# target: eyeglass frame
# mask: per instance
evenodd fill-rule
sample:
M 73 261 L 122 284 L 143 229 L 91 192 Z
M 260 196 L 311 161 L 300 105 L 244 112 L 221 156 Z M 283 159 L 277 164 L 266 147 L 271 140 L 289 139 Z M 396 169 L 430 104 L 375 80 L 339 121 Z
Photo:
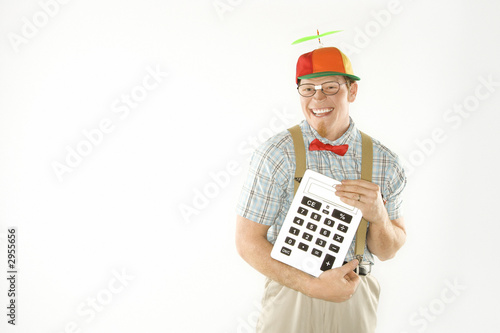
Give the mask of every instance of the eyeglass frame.
M 326 81 L 319 85 L 315 85 L 312 83 L 308 83 L 300 84 L 297 86 L 297 90 L 300 96 L 308 98 L 308 97 L 312 97 L 316 94 L 317 90 L 321 90 L 324 95 L 328 96 L 332 96 L 338 93 L 339 92 L 341 87 L 340 86 L 344 84 L 348 84 L 348 81 L 341 83 L 340 82 L 331 80 L 332 81 Z M 339 89 L 333 94 L 328 94 L 323 91 L 323 85 L 330 82 L 334 82 L 338 84 L 339 85 Z M 299 88 L 304 85 L 313 85 L 315 89 L 313 94 L 309 96 L 305 96 L 300 93 Z

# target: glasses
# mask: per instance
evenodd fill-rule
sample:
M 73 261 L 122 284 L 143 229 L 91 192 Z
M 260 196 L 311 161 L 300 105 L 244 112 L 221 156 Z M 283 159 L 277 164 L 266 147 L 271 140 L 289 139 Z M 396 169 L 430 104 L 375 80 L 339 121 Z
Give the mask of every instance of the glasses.
M 297 88 L 300 95 L 304 97 L 311 97 L 315 94 L 317 90 L 321 90 L 325 95 L 334 95 L 340 90 L 340 86 L 348 82 L 341 83 L 334 81 L 323 82 L 321 85 L 315 85 L 311 83 L 300 84 Z

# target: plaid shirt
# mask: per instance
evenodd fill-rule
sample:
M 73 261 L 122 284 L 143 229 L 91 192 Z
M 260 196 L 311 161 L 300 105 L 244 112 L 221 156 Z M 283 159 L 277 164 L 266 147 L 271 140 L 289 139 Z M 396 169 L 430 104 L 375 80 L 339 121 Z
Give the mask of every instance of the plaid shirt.
M 237 214 L 248 219 L 262 224 L 271 226 L 268 231 L 267 238 L 273 245 L 275 241 L 293 200 L 294 192 L 295 158 L 294 147 L 291 135 L 288 131 L 284 131 L 271 138 L 256 149 L 252 157 L 247 178 L 242 190 L 237 206 Z M 349 128 L 339 139 L 332 141 L 323 138 L 304 120 L 300 125 L 303 134 L 306 152 L 307 169 L 311 169 L 339 181 L 346 179 L 360 179 L 362 158 L 361 135 L 351 118 Z M 402 201 L 401 194 L 406 184 L 406 179 L 403 168 L 397 156 L 377 140 L 373 138 L 373 169 L 372 182 L 379 185 L 383 196 L 386 201 L 386 207 L 390 219 L 393 220 L 402 216 Z M 343 157 L 328 151 L 310 151 L 306 148 L 316 138 L 325 143 L 334 145 L 349 144 L 349 149 Z M 346 257 L 347 262 L 354 259 L 354 239 Z M 364 260 L 374 263 L 373 254 L 365 247 Z

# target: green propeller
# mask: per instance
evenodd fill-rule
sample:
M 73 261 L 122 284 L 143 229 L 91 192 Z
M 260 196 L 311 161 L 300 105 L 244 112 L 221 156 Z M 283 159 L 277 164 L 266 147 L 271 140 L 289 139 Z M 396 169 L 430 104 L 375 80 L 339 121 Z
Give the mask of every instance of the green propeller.
M 309 36 L 301 38 L 293 42 L 292 45 L 300 43 L 306 41 L 322 37 L 339 32 L 343 31 L 342 30 L 338 30 L 336 31 L 332 31 L 316 35 Z

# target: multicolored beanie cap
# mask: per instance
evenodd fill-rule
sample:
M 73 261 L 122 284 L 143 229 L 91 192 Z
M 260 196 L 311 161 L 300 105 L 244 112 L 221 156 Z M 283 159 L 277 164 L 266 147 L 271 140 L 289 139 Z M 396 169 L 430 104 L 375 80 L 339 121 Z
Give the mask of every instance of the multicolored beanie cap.
M 325 76 L 336 75 L 346 76 L 354 80 L 360 80 L 360 78 L 354 75 L 351 63 L 347 56 L 338 49 L 334 47 L 322 47 L 300 56 L 297 63 L 296 78 L 296 82 L 298 85 L 298 80 Z

